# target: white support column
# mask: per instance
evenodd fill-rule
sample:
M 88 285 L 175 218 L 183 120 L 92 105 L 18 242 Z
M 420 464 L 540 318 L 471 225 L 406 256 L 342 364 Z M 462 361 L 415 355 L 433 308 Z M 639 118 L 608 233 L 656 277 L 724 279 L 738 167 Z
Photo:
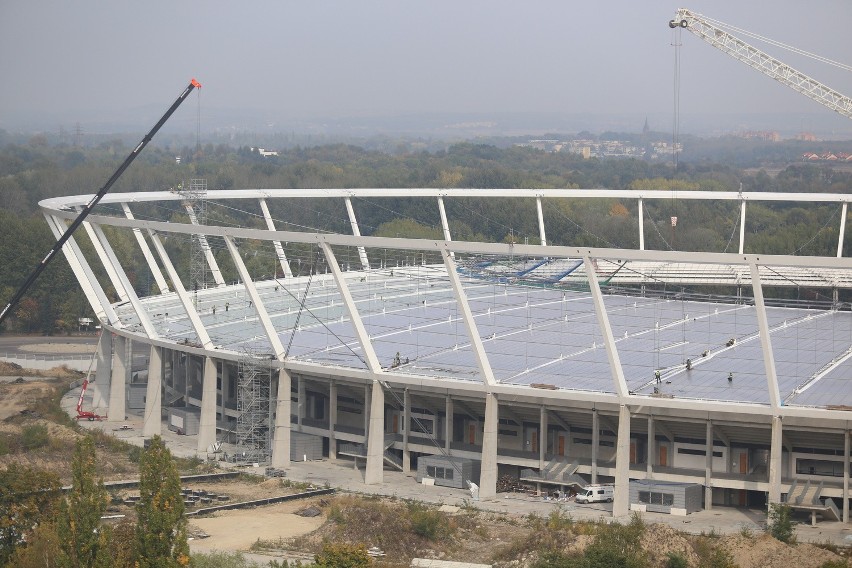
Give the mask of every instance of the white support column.
M 130 303 L 146 334 L 151 339 L 159 338 L 155 328 L 150 320 L 147 312 L 138 297 L 135 291 L 127 278 L 125 273 L 114 253 L 112 248 L 102 231 L 98 225 L 91 225 L 95 235 L 95 240 L 100 241 L 104 257 L 105 265 L 111 265 L 115 272 L 117 278 L 125 292 L 127 299 Z
M 367 453 L 367 460 L 365 472 L 365 484 L 369 485 L 376 484 L 381 484 L 383 480 L 384 458 L 385 410 L 384 392 L 382 386 L 378 380 L 374 380 L 372 386 Z
M 338 389 L 336 381 L 331 380 L 329 388 L 329 459 L 337 459 L 337 443 L 335 429 L 337 421 L 338 405 L 337 407 Z
M 200 243 L 212 275 L 217 286 L 224 286 L 225 284 L 219 267 L 214 255 L 204 234 L 199 233 L 193 236 L 198 238 Z M 192 224 L 200 227 L 200 225 L 191 204 L 185 203 L 184 205 Z
M 713 452 L 713 426 L 711 420 L 707 420 L 706 424 L 705 445 L 705 480 L 704 485 L 705 489 L 704 504 L 705 510 L 712 510 L 712 474 Z
M 843 245 L 845 237 L 845 229 L 847 214 L 847 209 L 848 203 L 844 202 L 842 205 L 841 217 L 839 233 L 837 254 L 837 258 L 841 258 L 842 256 Z
M 597 467 L 597 460 L 600 441 L 600 421 L 598 411 L 595 407 L 592 411 L 592 437 L 591 460 L 591 483 L 596 485 L 598 476 Z
M 544 223 L 541 197 L 539 194 L 536 198 L 537 215 L 538 219 L 540 241 L 542 246 L 546 246 L 547 242 L 546 243 L 545 225 Z
M 844 468 L 843 491 L 842 514 L 842 519 L 844 523 L 849 523 L 849 499 L 850 477 L 850 445 L 852 445 L 852 433 L 847 429 L 844 433 Z
M 345 197 L 345 203 L 353 234 L 353 235 L 357 237 L 361 236 L 351 201 L 349 197 Z M 363 271 L 368 271 L 370 268 L 368 259 L 364 247 L 358 246 L 357 248 Z
M 292 277 L 293 275 L 285 254 L 281 241 L 273 241 L 273 245 L 276 252 L 276 255 L 284 273 L 285 277 Z M 259 202 L 267 226 L 270 231 L 276 231 L 276 229 L 265 199 L 260 199 Z
M 368 436 L 369 432 L 370 422 L 371 396 L 371 392 L 372 384 L 365 384 L 364 387 L 364 406 L 363 404 L 365 410 L 363 418 L 363 427 L 365 438 Z
M 481 499 L 488 499 L 496 497 L 497 475 L 498 466 L 497 461 L 498 426 L 499 420 L 499 402 L 495 393 L 487 392 L 485 396 L 485 419 L 483 435 L 481 462 L 480 486 L 479 493 Z
M 584 255 L 583 260 L 600 330 L 603 337 L 616 394 L 623 399 L 628 395 L 628 390 L 622 367 L 609 320 L 606 312 L 606 308 L 599 285 L 594 265 L 590 257 Z
M 444 240 L 451 243 L 452 240 L 445 208 L 443 197 L 439 195 L 438 200 L 439 211 L 441 222 L 443 232 Z M 454 259 L 454 253 L 451 252 L 450 254 Z
M 383 373 L 382 369 L 365 327 L 352 297 L 348 286 L 331 247 L 322 241 L 319 245 L 323 252 L 332 274 L 343 302 L 346 308 L 358 340 L 364 354 L 368 369 L 377 376 Z
M 768 504 L 777 503 L 781 503 L 781 473 L 782 463 L 783 433 L 782 418 L 779 416 L 773 416 L 772 420 L 771 441 L 769 464 L 769 479 Z
M 129 301 L 128 293 L 125 288 L 125 282 L 118 275 L 115 268 L 108 258 L 103 243 L 107 239 L 100 229 L 96 232 L 92 224 L 85 220 L 82 224 L 85 231 L 89 238 L 95 252 L 104 267 L 106 273 L 116 293 L 119 297 L 120 302 L 125 302 Z
M 646 453 L 646 475 L 647 479 L 653 479 L 653 467 L 655 463 L 657 454 L 656 443 L 655 423 L 654 416 L 649 414 L 648 419 L 648 435 Z
M 102 330 L 97 349 L 96 356 L 96 367 L 94 384 L 89 386 L 94 388 L 92 389 L 93 399 L 93 411 L 98 413 L 98 409 L 104 408 L 110 399 L 110 390 L 111 366 L 113 353 L 112 334 L 106 330 Z
M 120 326 L 121 323 L 112 307 L 103 290 L 72 235 L 63 246 L 62 250 L 84 293 L 97 318 L 114 326 Z M 67 228 L 63 220 L 49 215 L 44 215 L 51 231 L 57 240 L 62 236 Z
M 763 355 L 770 403 L 773 409 L 779 409 L 781 400 L 770 336 L 769 325 L 765 307 L 760 275 L 758 266 L 753 262 L 749 264 L 751 275 L 753 292 Z
M 272 323 L 268 313 L 259 295 L 252 279 L 231 236 L 225 236 L 224 241 L 230 253 L 245 288 L 251 299 L 252 304 L 256 312 L 274 352 L 276 359 L 283 361 L 285 350 L 279 336 Z
M 630 463 L 630 439 L 631 427 L 630 422 L 631 418 L 629 408 L 622 404 L 619 409 L 618 436 L 617 440 L 614 495 L 613 506 L 613 517 L 623 517 L 629 513 L 629 485 Z
M 548 441 L 548 414 L 543 404 L 540 408 L 539 428 L 538 439 L 539 463 L 539 471 L 543 470 L 545 466 L 546 453 Z
M 644 227 L 643 198 L 638 198 L 638 216 L 639 238 L 639 250 L 645 250 Z
M 123 336 L 115 335 L 113 339 L 112 371 L 110 376 L 109 403 L 107 415 L 109 422 L 120 422 L 125 419 L 126 409 L 126 383 L 130 366 L 130 361 L 128 361 L 128 342 Z
M 741 203 L 740 228 L 739 243 L 739 254 L 743 255 L 744 251 L 745 224 L 746 216 L 746 204 L 745 200 L 742 200 Z
M 273 434 L 273 446 L 271 462 L 272 467 L 279 468 L 285 468 L 290 466 L 291 422 L 291 376 L 286 369 L 280 367 L 278 376 L 276 405 L 275 428 Z
M 157 285 L 161 294 L 169 293 L 169 289 L 165 279 L 157 263 L 156 262 L 140 228 L 136 227 L 132 229 L 134 235 Z M 129 207 L 126 202 L 122 202 L 121 205 L 126 217 L 131 220 L 135 219 Z
M 444 249 L 442 253 L 448 277 L 452 287 L 457 304 L 457 308 L 460 313 L 465 324 L 469 339 L 481 373 L 483 382 L 488 386 L 496 385 L 496 380 L 471 311 L 467 298 L 457 272 L 453 257 L 448 250 Z
M 162 431 L 161 422 L 161 401 L 162 379 L 162 357 L 161 348 L 152 345 L 150 353 L 144 415 L 143 420 L 143 436 L 147 438 L 156 435 L 160 435 Z
M 445 425 L 445 450 L 447 454 L 451 454 L 451 444 L 453 433 L 453 412 L 454 414 L 453 400 L 451 396 L 447 394 L 445 401 L 445 412 L 446 416 Z
M 304 376 L 298 376 L 297 393 L 298 400 L 297 407 L 297 430 L 302 433 L 303 427 L 303 421 L 304 415 L 307 409 L 306 392 L 306 386 Z
M 410 471 L 411 459 L 410 461 L 409 438 L 409 433 L 411 416 L 411 398 L 409 388 L 404 388 L 403 419 L 403 473 L 407 475 Z
M 160 258 L 173 284 L 173 286 L 193 328 L 198 336 L 199 342 L 203 345 L 205 349 L 210 350 L 214 347 L 207 331 L 197 312 L 196 307 L 184 287 L 181 280 L 157 234 L 149 230 L 149 235 Z
M 201 455 L 206 455 L 207 448 L 216 441 L 216 398 L 217 366 L 215 361 L 210 357 L 205 357 L 202 380 L 202 395 L 200 415 L 199 431 L 197 441 L 197 452 Z

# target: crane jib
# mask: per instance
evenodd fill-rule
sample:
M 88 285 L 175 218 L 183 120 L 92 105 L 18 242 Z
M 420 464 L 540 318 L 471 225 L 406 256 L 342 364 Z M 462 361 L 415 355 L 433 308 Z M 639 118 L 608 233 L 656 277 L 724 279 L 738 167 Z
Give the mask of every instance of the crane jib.
M 76 218 L 57 241 L 53 247 L 36 267 L 24 283 L 18 290 L 4 309 L 0 314 L 0 325 L 4 321 L 5 317 L 23 296 L 54 256 L 70 238 L 74 232 L 122 174 L 162 126 L 186 98 L 193 89 L 202 87 L 194 78 L 186 88 L 150 131 L 134 149 L 98 192 L 91 199 Z

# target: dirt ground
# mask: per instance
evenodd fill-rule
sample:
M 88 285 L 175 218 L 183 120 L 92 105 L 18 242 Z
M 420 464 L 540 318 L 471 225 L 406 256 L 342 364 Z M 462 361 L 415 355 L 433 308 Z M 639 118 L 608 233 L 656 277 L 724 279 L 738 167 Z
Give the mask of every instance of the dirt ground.
M 313 517 L 302 517 L 293 513 L 306 507 L 308 503 L 304 501 L 298 501 L 266 506 L 253 509 L 228 511 L 204 518 L 192 518 L 190 522 L 191 533 L 202 531 L 210 537 L 191 541 L 191 549 L 195 552 L 208 552 L 213 550 L 232 551 L 236 550 L 247 551 L 257 540 L 277 542 L 283 539 L 287 540 L 307 534 L 321 527 L 327 521 L 324 515 Z
M 208 538 L 194 538 L 191 544 L 192 551 L 247 551 L 259 540 L 271 543 L 281 542 L 283 549 L 290 547 L 295 539 L 304 544 L 317 541 L 332 533 L 333 523 L 329 518 L 335 496 L 321 504 L 320 498 L 219 513 L 205 518 L 190 518 L 190 535 L 208 534 Z M 67 476 L 73 440 L 82 434 L 70 428 L 33 415 L 21 416 L 19 411 L 43 404 L 56 382 L 48 377 L 0 362 L 0 433 L 19 433 L 23 425 L 35 422 L 46 424 L 52 441 L 48 448 L 36 452 L 9 454 L 0 458 L 0 468 L 12 461 L 59 472 L 63 477 Z M 828 561 L 843 559 L 831 551 L 809 544 L 789 546 L 760 533 L 752 535 L 742 533 L 714 538 L 713 542 L 728 551 L 739 568 L 817 568 Z M 449 550 L 440 543 L 428 544 L 434 556 L 445 560 L 487 562 L 496 550 L 510 547 L 514 543 L 532 537 L 526 519 L 519 515 L 482 513 L 474 525 L 462 527 L 465 532 Z M 651 558 L 653 566 L 665 566 L 666 554 L 670 552 L 681 554 L 694 567 L 699 565 L 694 545 L 696 537 L 679 532 L 667 525 L 649 525 L 642 543 Z M 227 495 L 231 503 L 293 493 L 298 490 L 285 480 L 271 479 L 264 482 L 241 480 L 193 484 L 189 487 Z M 99 446 L 99 472 L 106 480 L 133 479 L 138 475 L 138 465 L 129 462 L 125 451 L 109 451 Z M 579 551 L 590 542 L 590 536 L 580 534 L 566 545 L 566 551 Z M 294 513 L 312 504 L 320 504 L 322 514 L 316 517 L 301 517 Z M 68 372 L 56 369 L 43 374 L 56 375 L 69 382 L 73 376 Z M 133 507 L 116 505 L 118 512 L 133 515 Z M 386 528 L 369 537 L 379 541 Z M 123 498 L 134 492 L 129 490 L 113 494 Z M 525 559 L 520 558 L 510 565 L 522 567 Z M 363 542 L 369 547 L 380 542 Z M 17 377 L 26 377 L 18 383 Z
M 14 378 L 9 377 L 6 382 L 0 382 L 0 421 L 19 414 L 21 410 L 33 406 L 35 402 L 49 395 L 52 388 L 48 382 L 43 380 L 28 380 L 22 383 L 14 383 Z

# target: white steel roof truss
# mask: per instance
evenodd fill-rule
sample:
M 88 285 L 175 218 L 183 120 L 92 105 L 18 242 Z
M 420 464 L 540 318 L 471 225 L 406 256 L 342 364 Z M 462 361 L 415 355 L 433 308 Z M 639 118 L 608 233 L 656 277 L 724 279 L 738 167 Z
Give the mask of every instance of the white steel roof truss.
M 265 307 L 259 295 L 253 280 L 247 269 L 235 244 L 232 236 L 226 235 L 224 241 L 230 253 L 245 288 L 250 297 L 255 310 L 272 348 L 275 357 L 279 362 L 284 360 L 285 349 Z
M 213 349 L 213 345 L 209 335 L 198 314 L 170 259 L 157 234 L 149 231 L 149 235 L 166 270 L 182 305 L 202 345 L 208 350 Z
M 133 228 L 133 233 L 137 241 L 161 293 L 162 294 L 168 293 L 169 289 L 161 270 L 156 262 L 140 228 Z M 122 202 L 121 206 L 125 214 L 128 219 L 134 219 L 132 212 L 126 202 Z

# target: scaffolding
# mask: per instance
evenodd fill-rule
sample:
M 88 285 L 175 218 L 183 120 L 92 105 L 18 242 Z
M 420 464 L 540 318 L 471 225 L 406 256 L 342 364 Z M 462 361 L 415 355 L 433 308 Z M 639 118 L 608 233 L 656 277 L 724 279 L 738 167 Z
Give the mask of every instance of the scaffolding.
M 206 288 L 207 284 L 209 268 L 207 261 L 207 256 L 211 251 L 206 237 L 202 234 L 193 234 L 191 240 L 189 271 L 189 286 L 195 291 Z M 188 184 L 181 184 L 180 194 L 184 197 L 182 204 L 186 209 L 190 217 L 191 222 L 196 225 L 206 225 L 207 219 L 206 195 L 207 191 L 206 179 L 200 178 L 192 178 Z
M 263 359 L 254 354 L 246 353 L 238 361 L 237 409 L 236 434 L 236 461 L 250 463 L 268 463 L 271 457 L 271 420 L 270 387 L 272 380 L 272 370 L 268 362 L 268 355 Z

